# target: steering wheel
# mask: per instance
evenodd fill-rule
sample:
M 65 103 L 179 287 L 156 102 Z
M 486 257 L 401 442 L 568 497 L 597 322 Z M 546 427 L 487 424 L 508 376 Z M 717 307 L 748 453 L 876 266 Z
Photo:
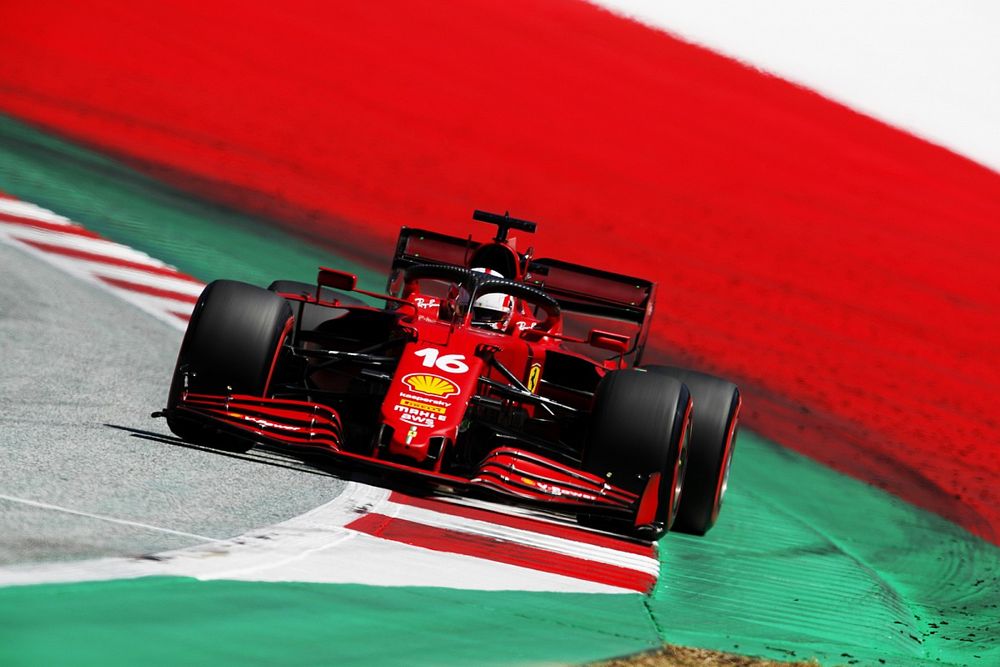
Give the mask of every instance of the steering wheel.
M 535 329 L 543 331 L 549 331 L 561 318 L 561 310 L 557 301 L 552 297 L 543 291 L 527 284 L 505 279 L 491 278 L 481 281 L 478 285 L 474 297 L 478 299 L 481 295 L 493 293 L 504 293 L 520 298 L 540 307 L 547 317 L 536 324 Z

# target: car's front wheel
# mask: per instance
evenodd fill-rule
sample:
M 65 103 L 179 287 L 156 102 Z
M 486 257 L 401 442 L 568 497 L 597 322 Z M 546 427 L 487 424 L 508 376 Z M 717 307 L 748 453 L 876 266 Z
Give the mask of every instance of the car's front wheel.
M 176 363 L 168 399 L 167 421 L 171 431 L 183 439 L 207 446 L 231 450 L 245 451 L 253 445 L 251 441 L 220 433 L 184 417 L 183 413 L 175 410 L 184 390 L 196 393 L 265 396 L 281 350 L 281 346 L 293 323 L 292 311 L 287 301 L 274 293 L 249 284 L 227 280 L 217 280 L 206 286 L 194 308 Z
M 583 470 L 599 475 L 612 485 L 639 494 L 643 493 L 652 475 L 659 474 L 658 501 L 654 522 L 638 527 L 623 521 L 616 524 L 584 517 L 585 523 L 658 540 L 670 528 L 675 518 L 685 479 L 686 450 L 692 402 L 687 387 L 679 381 L 669 377 L 636 370 L 620 370 L 608 373 L 599 383 L 583 460 Z

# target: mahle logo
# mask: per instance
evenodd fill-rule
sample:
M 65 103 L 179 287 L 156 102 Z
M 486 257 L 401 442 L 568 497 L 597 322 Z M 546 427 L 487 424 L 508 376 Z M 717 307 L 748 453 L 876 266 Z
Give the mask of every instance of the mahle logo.
M 445 398 L 458 394 L 460 392 L 459 388 L 455 383 L 448 379 L 434 374 L 418 373 L 406 375 L 401 381 L 409 386 L 413 391 L 427 395 Z

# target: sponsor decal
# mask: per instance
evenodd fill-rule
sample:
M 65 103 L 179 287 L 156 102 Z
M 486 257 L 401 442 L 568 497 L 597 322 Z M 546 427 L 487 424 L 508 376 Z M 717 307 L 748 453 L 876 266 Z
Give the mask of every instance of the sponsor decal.
M 438 308 L 440 305 L 440 300 L 435 298 L 427 298 L 420 296 L 416 296 L 414 300 L 418 308 L 423 309 L 429 309 Z
M 263 428 L 271 428 L 289 431 L 301 431 L 300 427 L 284 424 L 277 423 L 264 419 L 240 413 L 230 412 L 230 416 L 237 419 L 241 419 L 255 424 Z
M 403 377 L 401 382 L 409 386 L 412 391 L 422 394 L 436 397 L 445 398 L 459 394 L 460 390 L 457 384 L 446 378 L 434 374 L 424 373 L 413 373 Z
M 417 426 L 411 426 L 407 433 L 405 444 L 410 445 L 417 434 Z
M 597 496 L 591 494 L 578 491 L 574 489 L 566 488 L 544 482 L 538 481 L 535 486 L 541 491 L 557 497 L 565 496 L 582 500 L 590 501 L 594 501 L 598 500 Z
M 399 404 L 405 407 L 416 408 L 425 411 L 444 415 L 446 411 L 445 407 L 441 407 L 420 401 L 415 401 L 410 399 L 402 398 Z
M 538 385 L 541 373 L 541 364 L 537 363 L 533 363 L 530 369 L 526 386 L 530 392 L 535 393 L 536 389 Z
M 434 427 L 438 421 L 443 421 L 446 419 L 445 415 L 412 407 L 396 404 L 392 409 L 399 414 L 400 420 L 409 424 L 422 427 Z
M 443 408 L 449 408 L 453 403 L 428 396 L 419 396 L 415 394 L 411 394 L 405 391 L 399 393 L 400 398 L 407 399 L 428 404 L 431 404 Z

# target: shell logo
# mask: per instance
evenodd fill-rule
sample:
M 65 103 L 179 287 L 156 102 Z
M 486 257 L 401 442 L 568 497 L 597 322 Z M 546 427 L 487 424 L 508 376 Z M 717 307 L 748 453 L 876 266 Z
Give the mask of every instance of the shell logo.
M 445 398 L 460 393 L 459 387 L 452 381 L 437 375 L 422 373 L 410 374 L 402 378 L 402 382 L 408 385 L 413 391 L 427 395 Z

